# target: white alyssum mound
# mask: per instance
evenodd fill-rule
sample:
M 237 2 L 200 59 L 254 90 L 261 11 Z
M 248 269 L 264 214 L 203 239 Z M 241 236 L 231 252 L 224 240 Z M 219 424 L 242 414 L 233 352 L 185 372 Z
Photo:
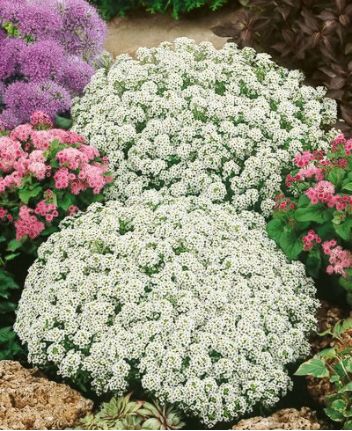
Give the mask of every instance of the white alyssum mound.
M 237 418 L 251 411 L 254 405 L 270 406 L 276 403 L 291 385 L 285 366 L 308 353 L 307 333 L 314 327 L 315 298 L 313 282 L 306 277 L 303 265 L 297 262 L 290 263 L 265 233 L 265 221 L 259 214 L 248 212 L 237 214 L 230 204 L 218 205 L 202 198 L 184 197 L 162 203 L 157 192 L 149 192 L 140 203 L 137 199 L 129 207 L 113 202 L 92 205 L 87 212 L 63 222 L 61 232 L 53 234 L 39 249 L 39 257 L 30 270 L 20 303 L 15 328 L 21 340 L 27 344 L 30 362 L 40 366 L 54 364 L 62 376 L 90 383 L 97 393 L 113 392 L 123 394 L 137 379 L 144 388 L 162 401 L 176 404 L 188 414 L 198 416 L 209 426 L 221 421 Z
M 135 60 L 127 55 L 119 56 L 109 71 L 101 70 L 94 76 L 83 97 L 75 101 L 72 111 L 75 131 L 83 134 L 100 150 L 108 154 L 116 179 L 113 187 L 108 190 L 109 198 L 125 200 L 132 196 L 140 195 L 146 189 L 162 189 L 173 196 L 203 195 L 215 202 L 231 201 L 236 209 L 256 209 L 268 215 L 273 205 L 272 197 L 278 190 L 282 180 L 281 175 L 298 150 L 326 148 L 331 136 L 322 130 L 335 121 L 336 113 L 335 102 L 324 97 L 326 91 L 321 87 L 316 89 L 303 85 L 303 74 L 278 67 L 267 54 L 257 54 L 250 47 L 240 50 L 232 43 L 217 51 L 210 43 L 196 44 L 189 39 L 181 38 L 172 43 L 163 43 L 157 48 L 139 49 Z

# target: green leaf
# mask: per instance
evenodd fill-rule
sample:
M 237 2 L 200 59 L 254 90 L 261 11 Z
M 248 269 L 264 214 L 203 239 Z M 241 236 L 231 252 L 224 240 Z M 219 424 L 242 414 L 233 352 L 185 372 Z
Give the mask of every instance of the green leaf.
M 335 235 L 335 231 L 331 221 L 328 221 L 323 224 L 316 227 L 316 232 L 320 237 L 324 239 L 328 237 L 333 236 Z
M 299 198 L 297 203 L 298 207 L 307 207 L 310 203 L 310 201 L 308 197 L 305 194 L 301 194 Z
M 14 252 L 22 246 L 22 242 L 14 239 L 8 243 L 7 250 Z
M 320 251 L 316 249 L 312 249 L 309 253 L 305 263 L 306 263 L 306 266 L 308 274 L 313 277 L 316 278 L 319 276 L 322 262 Z
M 352 318 L 346 318 L 346 319 L 338 321 L 335 325 L 332 331 L 332 335 L 336 338 L 340 337 L 342 333 L 343 333 L 347 330 L 352 329 Z
M 336 167 L 332 169 L 327 176 L 327 180 L 333 183 L 336 187 L 340 186 L 344 178 L 346 173 L 344 169 L 337 167 Z
M 336 357 L 336 352 L 335 348 L 328 348 L 321 350 L 318 354 L 319 358 L 324 359 L 332 359 Z
M 20 200 L 25 204 L 27 205 L 29 201 L 32 197 L 37 197 L 40 193 L 42 190 L 41 186 L 37 186 L 32 189 L 29 189 L 25 188 L 20 190 L 19 193 Z
M 352 228 L 352 219 L 348 219 L 344 222 L 339 224 L 335 224 L 333 225 L 336 232 L 342 239 L 346 241 L 350 241 L 352 238 L 351 232 Z
M 277 242 L 278 242 L 283 229 L 284 225 L 283 221 L 278 219 L 273 219 L 268 222 L 266 227 L 267 231 L 268 234 L 271 239 L 273 239 Z
M 328 407 L 329 408 L 325 408 L 324 411 L 329 418 L 336 422 L 341 422 L 345 419 L 343 414 L 333 409 Z
M 343 426 L 343 429 L 350 430 L 352 430 L 352 420 L 349 420 L 345 422 Z
M 339 393 L 352 392 L 352 382 L 349 382 L 338 391 Z
M 20 255 L 20 253 L 11 253 L 7 255 L 6 254 L 5 259 L 6 261 L 10 261 L 14 259 Z
M 352 191 L 352 182 L 349 182 L 343 186 L 342 189 L 343 190 Z
M 320 205 L 313 205 L 306 208 L 299 208 L 295 211 L 294 215 L 296 220 L 300 222 L 315 222 L 321 224 L 328 220 L 327 219 L 326 215 L 327 216 L 324 212 L 324 208 Z
M 347 406 L 347 404 L 345 400 L 343 399 L 337 399 L 333 401 L 329 407 L 330 407 L 335 410 L 341 413 L 342 413 L 346 410 Z
M 63 117 L 58 115 L 55 118 L 55 125 L 60 128 L 65 129 L 67 130 L 71 128 L 73 121 L 72 123 L 72 119 Z
M 74 204 L 76 198 L 74 197 L 76 196 L 66 193 L 62 198 L 62 199 L 58 201 L 58 206 L 65 211 L 67 211 L 70 206 Z
M 279 245 L 290 260 L 294 260 L 298 259 L 298 257 L 303 250 L 303 245 L 301 240 L 296 236 L 294 232 L 290 230 L 289 231 L 287 227 L 282 232 L 279 239 Z
M 295 373 L 295 375 L 300 376 L 305 376 L 307 375 L 319 378 L 329 377 L 329 372 L 325 365 L 325 363 L 320 359 L 316 358 L 312 358 L 301 365 Z

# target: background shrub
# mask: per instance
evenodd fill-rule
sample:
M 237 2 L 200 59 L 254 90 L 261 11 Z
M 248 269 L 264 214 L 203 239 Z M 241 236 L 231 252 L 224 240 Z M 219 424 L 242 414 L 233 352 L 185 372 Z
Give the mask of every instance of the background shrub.
M 124 15 L 128 11 L 138 8 L 143 8 L 152 13 L 165 13 L 170 10 L 174 18 L 178 18 L 180 15 L 202 7 L 206 7 L 212 10 L 218 9 L 229 1 L 227 0 L 152 0 L 89 0 L 98 7 L 103 18 L 108 19 L 112 18 L 116 14 Z
M 93 7 L 84 0 L 50 0 L 46 1 L 26 0 L 0 0 L 0 126 L 11 128 L 19 124 L 27 122 L 34 111 L 43 109 L 52 119 L 58 114 L 65 114 L 70 110 L 71 98 L 80 94 L 94 72 L 94 65 L 102 51 L 105 32 L 105 26 Z
M 320 1 L 300 0 L 242 0 L 241 3 L 245 5 L 247 9 L 242 9 L 233 22 L 226 23 L 214 29 L 215 33 L 221 36 L 229 37 L 242 46 L 251 46 L 270 53 L 284 65 L 303 70 L 310 82 L 316 85 L 324 84 L 328 89 L 328 96 L 339 100 L 340 114 L 350 128 L 352 124 L 352 10 L 352 4 L 346 0 L 324 0 Z M 344 128 L 344 123 L 338 125 Z

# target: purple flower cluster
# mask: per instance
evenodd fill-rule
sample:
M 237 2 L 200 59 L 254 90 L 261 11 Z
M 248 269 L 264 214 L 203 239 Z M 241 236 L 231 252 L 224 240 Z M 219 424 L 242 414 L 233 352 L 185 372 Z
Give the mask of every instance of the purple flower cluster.
M 12 128 L 21 123 L 29 121 L 31 112 L 41 110 L 47 112 L 52 118 L 69 110 L 71 105 L 71 98 L 81 94 L 94 72 L 94 66 L 102 53 L 105 34 L 105 25 L 94 8 L 84 0 L 0 0 L 0 127 Z

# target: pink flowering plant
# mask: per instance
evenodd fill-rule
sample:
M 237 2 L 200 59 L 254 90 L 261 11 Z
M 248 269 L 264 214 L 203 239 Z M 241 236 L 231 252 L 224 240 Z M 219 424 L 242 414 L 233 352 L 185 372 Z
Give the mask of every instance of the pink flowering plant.
M 40 242 L 47 236 L 58 229 L 59 222 L 67 215 L 72 215 L 79 210 L 84 210 L 90 203 L 102 200 L 102 190 L 111 180 L 108 171 L 108 160 L 102 157 L 97 149 L 88 145 L 83 137 L 74 132 L 54 128 L 49 117 L 41 112 L 35 112 L 31 117 L 31 123 L 18 126 L 10 132 L 0 138 L 0 224 L 1 228 L 0 247 L 2 263 L 14 259 L 22 252 L 34 254 Z
M 340 283 L 347 291 L 350 303 L 352 299 L 352 139 L 347 139 L 341 134 L 335 138 L 328 152 L 320 151 L 311 152 L 306 151 L 295 156 L 294 163 L 296 167 L 286 178 L 284 192 L 276 195 L 276 203 L 271 221 L 267 225 L 269 236 L 274 239 L 290 259 L 301 259 L 305 262 L 308 273 L 314 277 L 318 277 L 322 271 L 338 277 Z

